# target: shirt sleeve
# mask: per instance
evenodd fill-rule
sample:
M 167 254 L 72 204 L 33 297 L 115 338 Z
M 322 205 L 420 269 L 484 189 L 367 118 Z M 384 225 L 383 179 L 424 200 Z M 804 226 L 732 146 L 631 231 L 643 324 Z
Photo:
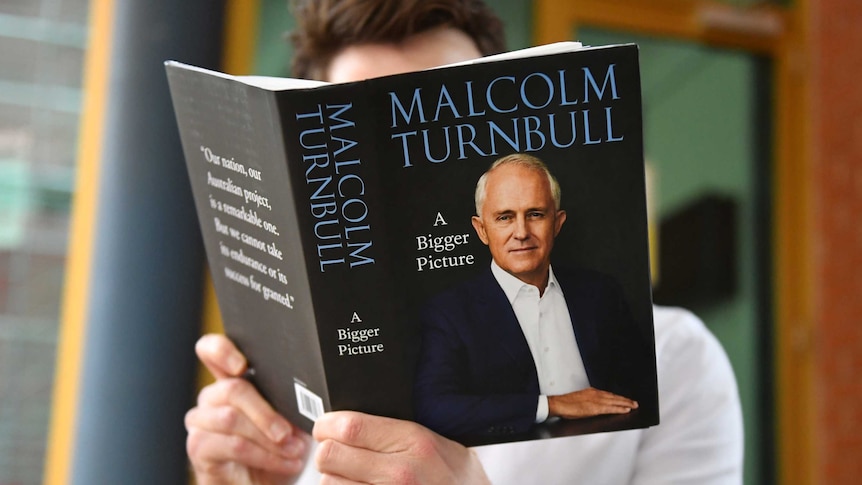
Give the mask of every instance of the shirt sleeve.
M 637 456 L 632 485 L 667 484 L 702 484 L 713 485 L 738 484 L 742 482 L 743 442 L 743 429 L 741 407 L 734 373 L 726 354 L 719 342 L 696 316 L 684 310 L 656 307 L 655 314 L 658 379 L 660 402 L 660 424 L 644 431 Z
M 549 410 L 548 397 L 545 395 L 539 395 L 535 422 L 539 423 L 543 422 L 548 419 L 549 415 Z

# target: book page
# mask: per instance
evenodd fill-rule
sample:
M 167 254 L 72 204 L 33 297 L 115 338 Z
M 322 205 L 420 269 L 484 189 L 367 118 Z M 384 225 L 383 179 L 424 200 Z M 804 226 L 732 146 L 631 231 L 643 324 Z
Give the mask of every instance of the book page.
M 278 91 L 296 89 L 309 89 L 331 84 L 325 81 L 309 80 L 294 78 L 252 75 L 248 76 L 235 76 L 173 61 L 167 61 L 165 65 L 176 65 L 184 68 L 238 81 L 249 85 L 272 91 Z M 462 65 L 498 62 L 512 59 L 574 51 L 585 48 L 580 42 L 566 41 L 522 49 L 441 66 L 431 69 L 437 69 Z
M 445 65 L 433 68 L 431 69 L 436 69 L 464 65 L 487 63 L 543 55 L 547 55 L 573 51 L 583 49 L 582 43 L 573 41 L 565 41 L 533 47 L 497 54 Z

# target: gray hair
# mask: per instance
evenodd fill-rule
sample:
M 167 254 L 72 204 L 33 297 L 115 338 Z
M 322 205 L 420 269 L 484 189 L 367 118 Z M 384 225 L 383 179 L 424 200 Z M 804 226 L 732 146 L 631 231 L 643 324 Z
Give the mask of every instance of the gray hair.
M 495 169 L 504 165 L 511 165 L 524 167 L 530 169 L 539 171 L 546 175 L 551 190 L 551 194 L 555 205 L 555 210 L 559 210 L 561 205 L 561 189 L 559 183 L 551 173 L 546 164 L 538 158 L 524 153 L 515 153 L 503 157 L 496 160 L 482 176 L 478 180 L 475 191 L 475 202 L 476 214 L 481 217 L 486 194 L 487 176 Z

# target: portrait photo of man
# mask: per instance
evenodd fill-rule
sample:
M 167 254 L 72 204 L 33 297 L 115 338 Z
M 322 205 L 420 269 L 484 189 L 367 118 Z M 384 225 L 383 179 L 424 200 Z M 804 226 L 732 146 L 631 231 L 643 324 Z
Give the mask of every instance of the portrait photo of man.
M 414 387 L 416 420 L 436 432 L 452 438 L 512 438 L 538 427 L 600 416 L 636 414 L 643 389 L 655 385 L 654 377 L 638 372 L 638 366 L 653 358 L 647 337 L 636 327 L 621 289 L 612 277 L 588 269 L 552 267 L 551 256 L 556 240 L 568 218 L 561 206 L 561 188 L 543 161 L 531 155 L 518 153 L 497 159 L 479 179 L 475 191 L 476 214 L 471 222 L 479 239 L 490 249 L 491 265 L 474 278 L 432 297 L 420 312 L 421 348 Z

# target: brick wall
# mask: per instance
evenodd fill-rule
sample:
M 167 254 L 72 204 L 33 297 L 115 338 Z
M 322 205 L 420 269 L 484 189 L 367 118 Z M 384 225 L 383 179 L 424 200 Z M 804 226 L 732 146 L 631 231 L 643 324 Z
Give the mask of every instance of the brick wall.
M 818 483 L 841 484 L 859 483 L 862 472 L 862 335 L 862 49 L 862 0 L 811 0 L 811 88 L 814 210 L 815 346 L 816 457 L 815 474 Z

